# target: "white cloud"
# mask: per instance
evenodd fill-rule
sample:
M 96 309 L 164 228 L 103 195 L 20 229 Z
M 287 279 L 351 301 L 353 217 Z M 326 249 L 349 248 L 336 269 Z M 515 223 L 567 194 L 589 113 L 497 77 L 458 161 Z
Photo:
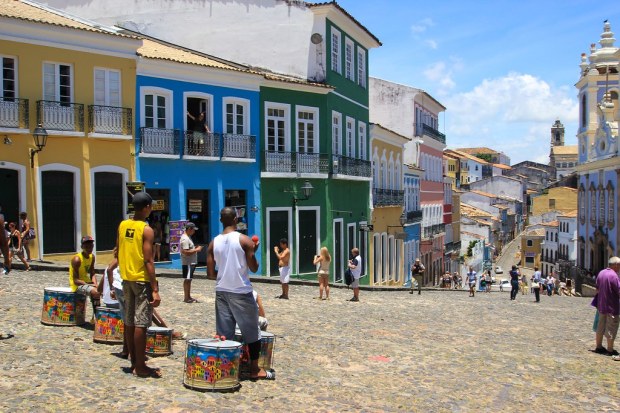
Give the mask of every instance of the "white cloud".
M 455 87 L 456 84 L 453 79 L 453 66 L 449 65 L 442 61 L 439 61 L 429 66 L 423 71 L 423 75 L 430 81 L 437 85 L 440 95 L 444 94 Z
M 434 26 L 434 21 L 430 18 L 425 18 L 416 23 L 411 26 L 411 29 L 412 33 L 417 34 L 425 32 L 428 28 Z
M 470 91 L 449 95 L 442 99 L 442 103 L 447 107 L 446 120 L 448 143 L 450 147 L 469 146 L 489 146 L 503 151 L 516 161 L 528 160 L 548 162 L 550 128 L 556 119 L 560 119 L 566 128 L 566 142 L 570 145 L 571 136 L 575 133 L 578 114 L 578 104 L 571 89 L 565 86 L 554 88 L 542 79 L 527 74 L 511 73 L 504 77 L 484 80 Z M 445 66 L 435 64 L 434 69 L 445 69 Z M 452 73 L 447 73 L 451 83 Z
M 424 43 L 430 47 L 432 49 L 437 49 L 438 45 L 436 41 L 431 39 L 427 39 L 429 40 L 425 40 Z

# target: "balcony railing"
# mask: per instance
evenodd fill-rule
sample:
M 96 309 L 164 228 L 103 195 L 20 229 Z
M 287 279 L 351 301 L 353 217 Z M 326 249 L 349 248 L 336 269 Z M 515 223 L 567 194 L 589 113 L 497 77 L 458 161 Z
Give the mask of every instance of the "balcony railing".
M 80 132 L 84 131 L 84 104 L 65 102 L 41 100 L 37 102 L 37 123 L 42 125 L 45 129 L 50 130 Z
M 255 148 L 256 141 L 255 137 L 250 135 L 234 134 L 226 133 L 222 135 L 222 157 L 231 158 L 252 159 L 256 159 L 256 146 Z
M 406 214 L 406 219 L 407 219 L 406 223 L 411 224 L 409 223 L 413 223 L 420 222 L 422 219 L 422 214 L 423 214 L 422 210 L 418 210 L 414 211 L 408 211 Z
M 148 154 L 171 155 L 180 155 L 180 130 L 176 129 L 163 129 L 142 127 L 140 130 L 139 153 Z
M 9 128 L 18 128 L 25 129 L 29 128 L 29 99 L 9 98 L 4 98 L 0 97 L 0 127 Z
M 212 157 L 220 157 L 220 134 L 210 133 L 206 133 L 195 131 L 184 131 L 184 137 L 183 154 L 191 156 Z
M 352 158 L 340 155 L 332 155 L 332 173 L 351 176 L 366 177 L 371 177 L 371 165 L 370 161 Z
M 262 170 L 265 172 L 284 173 L 318 173 L 325 174 L 329 173 L 328 154 L 314 153 L 280 152 L 271 151 L 263 152 Z
M 437 235 L 443 232 L 445 232 L 445 224 L 438 224 L 434 225 L 425 227 L 422 228 L 423 233 L 422 234 L 422 238 L 429 238 L 433 236 Z
M 114 135 L 131 135 L 132 131 L 132 109 L 119 107 L 96 105 L 89 105 L 88 108 L 89 130 L 90 133 L 94 133 Z
M 445 135 L 434 128 L 428 125 L 424 124 L 416 124 L 415 130 L 417 136 L 422 136 L 426 135 L 440 142 L 445 144 L 446 140 Z
M 377 188 L 373 188 L 373 206 L 377 207 L 386 206 L 402 206 L 404 203 L 404 191 L 402 190 L 383 189 Z

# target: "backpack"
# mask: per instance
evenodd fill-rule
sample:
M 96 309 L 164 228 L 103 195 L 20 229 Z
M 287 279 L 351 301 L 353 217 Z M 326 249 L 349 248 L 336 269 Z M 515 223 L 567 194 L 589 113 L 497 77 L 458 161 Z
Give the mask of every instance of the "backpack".
M 353 275 L 351 269 L 347 269 L 344 274 L 344 277 L 346 285 L 349 286 L 353 283 Z

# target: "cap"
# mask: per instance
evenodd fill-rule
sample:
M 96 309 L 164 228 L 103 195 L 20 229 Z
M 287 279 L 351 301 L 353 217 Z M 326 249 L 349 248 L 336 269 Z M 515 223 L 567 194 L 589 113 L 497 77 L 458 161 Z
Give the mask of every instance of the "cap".
M 418 258 L 415 259 L 416 262 L 420 262 L 420 259 Z
M 192 229 L 197 230 L 198 228 L 193 222 L 189 222 L 185 224 L 185 228 L 186 230 L 188 229 Z
M 93 242 L 95 241 L 93 237 L 89 235 L 88 235 L 81 237 L 81 244 L 83 244 L 87 242 Z
M 132 201 L 132 205 L 137 209 L 141 209 L 147 206 L 152 204 L 153 200 L 151 196 L 148 193 L 144 192 L 138 192 L 133 196 Z

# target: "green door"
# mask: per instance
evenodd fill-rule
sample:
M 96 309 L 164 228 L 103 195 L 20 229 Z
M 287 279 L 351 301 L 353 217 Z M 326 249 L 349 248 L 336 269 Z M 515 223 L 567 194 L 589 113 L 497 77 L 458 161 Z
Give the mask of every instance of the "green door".
M 299 228 L 299 232 L 298 236 L 299 240 L 298 251 L 299 267 L 298 274 L 309 273 L 314 273 L 316 269 L 312 262 L 315 255 L 318 254 L 317 245 L 317 240 L 318 236 L 316 227 L 318 218 L 316 210 L 298 210 Z
M 0 168 L 0 211 L 4 216 L 6 223 L 14 222 L 19 226 L 19 206 L 18 173 L 16 170 L 10 169 Z
M 277 211 L 268 211 L 268 239 L 267 252 L 270 258 L 269 261 L 269 276 L 279 276 L 278 264 L 278 260 L 273 250 L 275 245 L 279 245 L 280 239 L 285 238 L 289 241 L 289 247 L 291 242 L 290 237 L 289 218 L 290 210 L 285 210 Z

